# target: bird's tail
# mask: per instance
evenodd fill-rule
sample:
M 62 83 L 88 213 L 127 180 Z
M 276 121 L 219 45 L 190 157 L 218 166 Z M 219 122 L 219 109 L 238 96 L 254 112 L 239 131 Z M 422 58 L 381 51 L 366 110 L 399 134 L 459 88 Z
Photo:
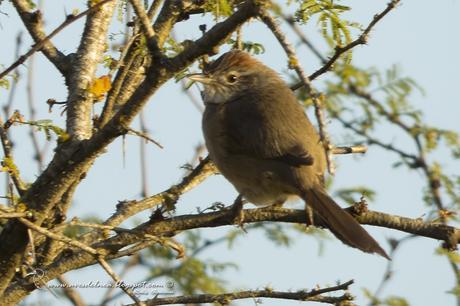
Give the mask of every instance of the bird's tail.
M 304 192 L 302 197 L 313 209 L 327 225 L 333 234 L 344 243 L 350 246 L 361 250 L 368 253 L 376 253 L 390 260 L 390 258 L 384 250 L 380 246 L 370 235 L 349 213 L 344 210 L 321 188 L 317 188 L 313 189 L 310 189 Z

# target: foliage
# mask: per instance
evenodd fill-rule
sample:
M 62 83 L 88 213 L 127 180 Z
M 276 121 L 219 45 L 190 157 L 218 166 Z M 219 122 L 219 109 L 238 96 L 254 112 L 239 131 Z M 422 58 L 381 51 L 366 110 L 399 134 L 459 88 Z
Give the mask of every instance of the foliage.
M 358 202 L 360 197 L 363 197 L 371 201 L 375 200 L 375 191 L 363 186 L 355 186 L 357 187 L 349 188 L 345 188 L 339 189 L 335 194 L 345 202 L 351 205 L 352 205 L 357 202 Z
M 408 306 L 410 305 L 408 301 L 402 297 L 396 296 L 389 296 L 383 299 L 379 299 L 374 295 L 367 289 L 363 289 L 363 292 L 366 297 L 371 301 L 370 305 L 375 306 Z
M 39 131 L 44 133 L 46 137 L 46 140 L 49 141 L 52 139 L 52 134 L 54 134 L 58 137 L 58 141 L 61 142 L 67 141 L 69 139 L 69 135 L 61 128 L 60 127 L 53 124 L 52 120 L 46 119 L 41 119 L 43 120 L 29 121 L 25 121 L 21 123 L 24 124 L 29 125 L 34 127 Z
M 220 17 L 225 17 L 230 16 L 233 11 L 233 7 L 237 1 L 231 0 L 212 0 L 210 1 L 206 1 L 204 8 L 205 11 L 208 11 L 212 13 L 216 20 Z
M 260 43 L 248 41 L 243 41 L 242 44 L 242 50 L 243 50 L 249 53 L 254 54 L 256 55 L 265 53 L 265 47 Z M 229 38 L 228 43 L 228 44 L 235 46 L 237 42 L 236 40 L 230 39 Z
M 166 277 L 173 281 L 184 294 L 203 293 L 219 293 L 224 291 L 224 286 L 225 282 L 218 276 L 224 271 L 230 268 L 235 269 L 237 266 L 233 263 L 229 263 L 213 261 L 209 259 L 201 259 L 199 254 L 207 248 L 214 245 L 216 242 L 209 241 L 204 238 L 199 231 L 185 232 L 185 246 L 189 255 L 179 263 L 175 259 L 175 253 L 170 249 L 157 245 L 152 246 L 148 250 L 149 255 L 147 258 L 149 267 L 151 262 L 150 272 L 147 280 L 151 281 L 161 277 Z
M 295 13 L 296 21 L 303 24 L 309 22 L 312 17 L 317 16 L 317 21 L 320 26 L 322 34 L 328 43 L 338 46 L 344 46 L 352 41 L 350 28 L 361 28 L 359 24 L 347 21 L 340 16 L 351 9 L 349 6 L 338 4 L 341 1 L 325 0 L 304 0 L 299 2 L 299 7 Z

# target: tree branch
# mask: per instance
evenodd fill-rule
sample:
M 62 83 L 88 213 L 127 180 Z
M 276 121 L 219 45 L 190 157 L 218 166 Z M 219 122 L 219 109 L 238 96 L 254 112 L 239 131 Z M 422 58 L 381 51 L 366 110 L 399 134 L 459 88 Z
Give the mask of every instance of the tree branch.
M 238 11 L 224 21 L 218 24 L 175 58 L 171 60 L 163 61 L 149 67 L 146 78 L 136 89 L 128 101 L 112 119 L 100 130 L 93 135 L 90 140 L 79 142 L 66 142 L 57 148 L 55 156 L 46 169 L 28 190 L 22 199 L 36 218 L 35 224 L 40 225 L 47 216 L 47 214 L 59 200 L 72 183 L 88 170 L 95 158 L 116 138 L 127 132 L 123 127 L 129 125 L 155 91 L 163 84 L 177 73 L 189 65 L 199 57 L 224 41 L 238 27 L 254 15 L 258 7 L 252 0 L 243 4 Z M 13 219 L 0 234 L 0 273 L 4 276 L 0 282 L 0 293 L 7 286 L 20 262 L 27 243 L 27 227 Z M 68 109 L 69 116 L 73 118 L 69 124 L 76 123 L 75 129 L 71 127 L 75 133 L 86 137 L 88 124 L 75 121 L 79 115 L 89 115 L 90 100 L 86 99 L 86 92 L 83 98 L 75 96 L 75 92 L 85 89 L 77 85 L 74 85 L 74 102 L 81 101 L 83 105 L 77 106 L 72 110 Z M 88 29 L 89 32 L 102 30 L 96 26 L 94 30 Z M 84 73 L 94 72 L 95 66 Z M 107 21 L 105 13 L 95 12 L 105 16 L 103 20 Z M 102 44 L 106 40 L 99 38 L 98 42 Z M 161 46 L 160 35 L 156 39 Z M 114 5 L 110 2 L 103 7 Z M 80 49 L 85 50 L 87 44 Z M 162 33 L 160 28 L 156 33 Z M 86 22 L 88 26 L 92 22 Z M 163 38 L 167 38 L 165 33 Z M 95 42 L 87 43 L 91 45 Z
M 9 139 L 7 131 L 5 130 L 3 121 L 0 117 L 0 139 L 2 146 L 4 154 L 5 159 L 3 161 L 4 165 L 2 166 L 7 169 L 13 183 L 19 195 L 22 196 L 27 189 L 26 185 L 21 178 L 19 170 L 15 164 L 12 151 L 11 142 Z M 11 194 L 12 198 L 15 195 Z
M 305 73 L 296 54 L 295 49 L 287 39 L 286 35 L 282 31 L 277 22 L 266 10 L 260 12 L 260 17 L 280 43 L 288 57 L 289 68 L 294 70 L 296 72 L 304 87 L 305 86 L 309 96 L 313 102 L 315 110 L 315 114 L 318 124 L 320 138 L 323 146 L 326 159 L 328 172 L 331 174 L 335 174 L 335 168 L 332 159 L 332 151 L 333 146 L 326 128 L 325 116 L 322 110 L 322 105 L 321 100 L 317 93 L 311 85 L 311 80 Z
M 98 6 L 97 10 L 93 10 L 88 16 L 78 50 L 72 65 L 72 73 L 70 76 L 68 84 L 69 95 L 67 101 L 67 118 L 66 123 L 67 127 L 67 131 L 72 138 L 76 140 L 82 140 L 90 138 L 92 130 L 91 125 L 91 110 L 93 98 L 88 89 L 91 85 L 94 78 L 97 66 L 100 61 L 106 45 L 106 34 L 113 14 L 116 6 L 116 1 L 106 0 L 103 4 Z
M 98 259 L 99 264 L 100 264 L 107 273 L 117 284 L 121 284 L 120 286 L 123 291 L 134 301 L 135 301 L 135 305 L 141 306 L 145 306 L 146 304 L 145 303 L 140 301 L 134 293 L 131 288 L 125 286 L 120 278 L 113 270 L 107 262 L 101 255 Z
M 363 154 L 367 152 L 367 147 L 363 145 L 354 145 L 356 146 L 342 147 L 334 147 L 332 150 L 332 154 L 336 155 L 345 154 L 354 154 L 358 153 Z
M 46 36 L 44 29 L 44 25 L 41 13 L 39 10 L 32 12 L 28 0 L 12 0 L 13 4 L 20 17 L 36 44 L 34 47 L 37 48 L 34 52 L 40 49 L 52 64 L 65 76 L 69 68 L 66 56 L 62 53 L 52 44 L 50 40 L 52 36 Z M 2 72 L 1 75 L 10 73 L 8 72 Z M 27 57 L 25 54 L 24 62 Z M 58 33 L 60 30 L 53 35 L 53 36 Z M 18 63 L 19 66 L 21 63 Z M 41 45 L 41 47 L 37 46 Z
M 63 285 L 62 289 L 64 294 L 71 303 L 75 306 L 86 306 L 86 304 L 81 296 L 78 291 L 71 287 L 67 281 L 64 277 L 65 276 L 60 276 L 56 279 Z
M 235 220 L 233 210 L 225 209 L 221 211 L 191 215 L 184 215 L 162 220 L 157 218 L 153 218 L 131 230 L 121 232 L 114 236 L 91 246 L 91 248 L 96 249 L 98 253 L 104 253 L 106 259 L 113 259 L 133 253 L 117 252 L 128 245 L 138 243 L 140 238 L 147 234 L 159 237 L 166 236 L 173 236 L 183 231 L 197 228 L 216 227 L 228 225 L 233 225 Z M 426 222 L 419 219 L 413 219 L 372 211 L 364 211 L 360 204 L 347 208 L 361 224 L 365 224 L 394 229 L 424 237 L 445 241 L 456 244 L 460 243 L 460 229 L 440 223 Z M 298 210 L 268 207 L 264 208 L 243 210 L 244 216 L 244 223 L 252 223 L 269 221 L 302 224 L 306 224 L 307 218 L 304 210 Z M 77 251 L 69 255 L 58 257 L 54 263 L 42 269 L 46 272 L 46 282 L 66 272 L 97 263 L 97 260 L 94 255 L 84 251 Z M 11 285 L 0 300 L 0 304 L 14 304 L 34 289 L 30 287 L 30 280 L 23 280 Z M 314 222 L 316 226 L 325 227 L 324 223 L 319 217 L 315 216 Z
M 222 22 L 218 23 L 201 37 L 192 43 L 182 52 L 171 60 L 168 65 L 172 71 L 177 72 L 189 65 L 198 58 L 208 53 L 225 41 L 228 36 L 240 27 L 244 23 L 251 18 L 257 16 L 261 8 L 260 5 L 264 5 L 264 1 L 258 1 L 252 0 L 250 1 L 246 1 L 239 7 L 238 11 Z
M 57 234 L 50 231 L 37 225 L 30 221 L 24 218 L 18 218 L 18 220 L 29 228 L 33 230 L 54 240 L 60 241 L 80 249 L 93 255 L 97 255 L 101 254 L 95 249 L 84 244 L 77 240 L 69 238 L 66 236 Z
M 170 208 L 177 202 L 180 196 L 198 185 L 211 175 L 218 173 L 217 169 L 207 156 L 206 158 L 201 161 L 199 165 L 192 170 L 188 175 L 184 177 L 180 183 L 172 186 L 166 190 L 160 193 L 139 201 L 127 201 L 118 203 L 116 212 L 102 224 L 106 226 L 116 227 L 130 217 L 138 213 L 155 207 L 162 204 Z M 96 237 L 100 236 L 100 232 L 91 232 L 81 238 L 81 240 L 87 243 L 93 243 L 97 241 Z
M 321 295 L 323 294 L 337 291 L 348 290 L 349 285 L 353 284 L 353 280 L 349 281 L 336 286 L 310 290 L 302 290 L 295 292 L 285 292 L 275 291 L 269 288 L 262 290 L 258 290 L 244 291 L 220 294 L 202 294 L 192 295 L 161 298 L 156 298 L 144 301 L 147 306 L 161 305 L 184 304 L 218 303 L 222 305 L 226 305 L 235 300 L 251 298 L 265 298 L 289 300 L 306 301 L 325 303 L 336 305 L 342 302 L 354 300 L 352 296 L 346 293 L 343 295 L 335 297 Z M 125 305 L 128 306 L 134 306 L 132 305 Z
M 356 46 L 366 44 L 368 39 L 368 35 L 375 25 L 392 10 L 393 10 L 400 1 L 401 0 L 391 0 L 387 5 L 387 7 L 380 13 L 375 15 L 373 19 L 359 37 L 344 47 L 336 46 L 334 55 L 319 69 L 310 75 L 308 79 L 313 80 L 319 76 L 330 70 L 335 62 L 340 58 L 340 56 L 347 52 Z M 300 88 L 305 85 L 302 81 L 290 87 L 292 90 L 296 90 Z
M 119 62 L 122 64 L 113 82 L 113 86 L 109 93 L 100 118 L 100 127 L 104 126 L 112 117 L 115 109 L 115 103 L 119 106 L 126 104 L 126 102 L 140 85 L 145 76 L 145 70 L 148 65 L 156 65 L 147 59 L 146 61 L 146 56 L 138 52 L 140 42 L 139 35 L 137 35 L 137 29 L 134 29 L 134 36 L 130 39 L 121 56 Z M 171 0 L 165 2 L 153 26 L 154 38 L 150 44 L 149 49 L 154 51 L 154 61 L 161 61 L 161 56 L 155 46 L 162 47 L 173 27 L 179 20 L 181 14 L 197 8 L 205 3 L 194 4 L 196 1 L 187 1 Z M 160 4 L 161 1 L 154 1 L 149 11 L 148 16 L 149 20 L 153 17 Z
M 142 4 L 137 0 L 129 0 L 140 22 L 145 35 L 147 37 L 148 41 L 150 41 L 154 38 L 155 34 L 155 33 L 150 23 L 150 19 Z
M 24 63 L 27 59 L 29 57 L 37 51 L 42 50 L 45 55 L 58 69 L 64 77 L 68 76 L 67 70 L 68 68 L 68 63 L 64 55 L 54 47 L 50 40 L 52 38 L 73 22 L 91 13 L 106 3 L 114 0 L 104 0 L 96 4 L 87 10 L 75 16 L 71 15 L 67 16 L 67 19 L 47 36 L 45 36 L 43 29 L 43 23 L 41 19 L 41 14 L 39 11 L 32 13 L 29 12 L 29 3 L 25 0 L 14 0 L 13 2 L 21 18 L 25 24 L 36 43 L 28 52 L 21 56 L 10 66 L 0 73 L 0 80 L 10 72 L 20 65 Z

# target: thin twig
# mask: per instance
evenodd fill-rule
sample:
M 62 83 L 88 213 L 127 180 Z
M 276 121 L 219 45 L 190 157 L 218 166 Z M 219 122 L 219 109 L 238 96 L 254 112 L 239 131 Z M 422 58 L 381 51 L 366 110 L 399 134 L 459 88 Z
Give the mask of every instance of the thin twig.
M 316 92 L 312 86 L 309 78 L 305 73 L 299 61 L 294 48 L 280 28 L 277 22 L 266 10 L 262 10 L 260 13 L 261 20 L 266 24 L 283 48 L 288 57 L 289 63 L 289 68 L 294 69 L 307 91 L 313 102 L 315 110 L 315 114 L 318 122 L 319 132 L 320 138 L 324 148 L 327 164 L 328 171 L 331 175 L 335 173 L 335 168 L 333 164 L 331 151 L 333 147 L 330 140 L 326 127 L 326 123 L 322 108 L 321 97 Z
M 15 76 L 12 80 L 12 84 L 9 92 L 7 101 L 5 105 L 3 106 L 3 110 L 6 118 L 10 117 L 18 84 L 20 79 L 20 73 L 19 69 L 16 68 L 14 72 L 15 72 Z M 22 32 L 19 32 L 16 37 L 16 40 L 14 56 L 16 58 L 20 57 L 19 56 L 22 44 Z
M 39 1 L 37 6 L 33 7 L 30 0 L 11 0 L 18 14 L 35 43 L 42 41 L 46 36 L 45 29 L 45 25 L 42 14 L 43 2 L 42 0 Z M 66 56 L 59 50 L 56 47 L 50 40 L 46 40 L 40 50 L 47 59 L 57 68 L 64 78 L 68 79 L 69 74 L 70 62 Z
M 5 158 L 8 159 L 8 164 L 9 162 L 8 168 L 10 168 L 8 172 L 14 184 L 19 195 L 21 196 L 25 193 L 27 189 L 26 185 L 21 178 L 19 170 L 14 163 L 14 159 L 12 153 L 12 149 L 11 142 L 9 139 L 7 131 L 5 130 L 3 121 L 0 117 L 0 139 L 3 149 Z M 13 196 L 13 194 L 10 195 Z
M 389 257 L 393 259 L 389 261 L 388 260 L 387 265 L 385 271 L 383 275 L 380 283 L 372 296 L 373 299 L 376 299 L 380 295 L 384 288 L 387 283 L 392 279 L 394 271 L 393 272 L 393 268 L 395 261 L 395 257 L 396 253 L 400 250 L 402 243 L 406 242 L 413 238 L 414 238 L 418 237 L 414 235 L 409 235 L 405 237 L 397 240 L 390 241 L 391 249 L 389 253 Z M 376 306 L 378 305 L 373 302 L 368 306 Z
M 28 215 L 28 213 L 26 212 L 12 212 L 10 213 L 0 213 L 0 219 L 4 218 L 6 219 L 10 218 L 14 218 L 27 217 Z
M 33 233 L 31 229 L 29 229 L 28 228 L 27 233 L 29 239 L 29 243 L 27 247 L 27 253 L 25 262 L 26 261 L 30 266 L 34 266 L 37 262 L 36 252 L 35 243 L 35 239 Z
M 243 49 L 242 32 L 242 27 L 240 26 L 236 31 L 236 37 L 235 42 L 233 48 L 238 49 L 236 50 L 241 50 Z
M 390 143 L 385 143 L 369 135 L 365 130 L 359 129 L 352 124 L 352 123 L 345 120 L 337 113 L 333 111 L 330 111 L 331 116 L 338 121 L 345 127 L 351 130 L 357 134 L 365 138 L 368 144 L 373 144 L 385 149 L 393 152 L 399 155 L 404 159 L 409 160 L 413 163 L 417 162 L 418 158 L 416 155 L 408 153 L 396 147 Z
M 132 256 L 129 257 L 129 258 L 124 265 L 122 270 L 119 274 L 119 277 L 123 279 L 123 278 L 129 270 L 137 265 L 138 265 L 141 260 L 141 254 L 137 253 Z M 112 294 L 115 290 L 115 286 L 112 286 L 108 288 L 104 295 L 101 302 L 97 304 L 101 306 L 105 306 L 109 302 L 112 300 Z
M 146 148 L 147 150 L 146 141 L 140 139 L 139 144 L 140 142 L 140 161 L 141 183 L 141 197 L 146 198 L 149 194 L 148 171 L 149 167 L 148 166 L 147 155 Z M 139 120 L 141 132 L 144 135 L 148 135 L 148 131 L 145 120 L 144 113 L 142 110 L 139 115 Z
M 120 228 L 102 224 L 89 223 L 80 221 L 75 218 L 70 221 L 68 225 L 78 226 L 91 228 L 95 228 L 107 231 L 108 230 L 113 231 L 117 233 L 123 233 L 121 232 L 129 233 L 133 233 L 138 235 L 142 239 L 149 241 L 148 244 L 150 245 L 152 241 L 154 242 L 170 248 L 177 252 L 177 259 L 181 258 L 185 256 L 185 247 L 173 239 L 166 237 L 158 237 L 150 234 L 134 232 L 128 229 Z M 139 250 L 141 248 L 134 246 Z M 132 249 L 129 250 L 132 252 Z
M 149 41 L 153 39 L 155 35 L 155 33 L 150 21 L 150 19 L 146 12 L 144 7 L 140 2 L 139 0 L 129 0 L 137 16 L 140 21 L 144 33 Z
M 185 79 L 181 79 L 180 81 L 181 85 L 181 90 L 182 88 L 183 93 L 185 93 L 196 109 L 201 113 L 203 113 L 204 110 L 203 103 L 200 102 L 191 91 L 191 90 L 188 89 L 187 85 L 188 85 Z
M 60 275 L 62 276 L 57 277 L 58 281 L 63 285 L 62 290 L 64 294 L 71 303 L 75 306 L 85 306 L 86 304 L 83 300 L 82 296 L 78 293 L 78 291 L 73 288 L 67 281 L 64 276 Z
M 188 98 L 193 105 L 200 113 L 204 113 L 204 107 L 202 102 L 198 99 L 196 97 L 190 89 L 189 87 L 190 87 L 188 83 L 185 78 L 180 78 L 180 83 L 182 91 Z M 171 33 L 171 37 L 175 40 L 177 40 L 177 39 L 175 34 L 173 30 Z M 200 90 L 199 86 L 195 83 L 193 84 L 197 86 L 198 90 Z
M 375 15 L 373 19 L 359 37 L 350 43 L 343 47 L 339 46 L 336 46 L 334 54 L 322 67 L 310 75 L 308 79 L 313 80 L 319 76 L 330 70 L 335 62 L 340 58 L 340 56 L 347 52 L 356 46 L 366 44 L 368 40 L 368 36 L 370 32 L 377 23 L 386 15 L 392 10 L 393 10 L 400 1 L 401 0 L 393 0 L 387 4 L 385 10 L 380 13 Z M 296 90 L 304 86 L 303 80 L 290 87 L 292 90 Z
M 153 19 L 157 12 L 162 2 L 162 0 L 154 0 L 151 5 L 147 13 L 150 22 Z
M 161 144 L 150 137 L 149 138 L 148 134 L 141 131 L 137 131 L 133 129 L 128 127 L 127 129 L 128 133 L 129 134 L 137 136 L 142 138 L 146 141 L 150 142 L 154 144 L 160 148 L 162 149 L 164 148 Z
M 309 290 L 302 290 L 295 292 L 285 292 L 275 291 L 269 288 L 262 290 L 245 291 L 219 294 L 202 294 L 192 295 L 161 298 L 156 298 L 145 301 L 148 306 L 158 305 L 183 304 L 218 303 L 224 305 L 228 305 L 231 301 L 250 298 L 268 298 L 303 301 L 312 301 L 333 304 L 337 304 L 341 302 L 354 300 L 352 296 L 346 293 L 344 295 L 335 297 L 321 295 L 323 294 L 337 291 L 348 290 L 349 285 L 353 284 L 353 280 L 335 286 L 318 289 Z
M 137 201 L 122 202 L 117 205 L 117 211 L 108 219 L 103 223 L 106 225 L 116 226 L 131 216 L 137 213 L 154 207 L 163 203 L 167 202 L 171 205 L 183 194 L 194 188 L 202 182 L 208 177 L 217 173 L 217 169 L 210 160 L 208 156 L 199 163 L 188 175 L 184 177 L 180 183 L 172 186 L 166 190 L 143 200 Z
M 356 146 L 340 147 L 334 147 L 332 150 L 332 154 L 336 155 L 341 154 L 355 154 L 360 153 L 358 154 L 363 154 L 367 152 L 367 147 L 363 145 L 354 145 Z
M 29 63 L 27 71 L 27 83 L 26 87 L 27 97 L 27 101 L 29 109 L 29 121 L 36 121 L 35 97 L 34 88 L 35 57 L 33 53 L 30 57 Z M 45 151 L 41 149 L 34 127 L 31 126 L 29 132 L 34 150 L 35 154 L 34 158 L 37 163 L 38 168 L 38 172 L 42 172 L 44 165 L 44 155 Z
M 97 259 L 99 263 L 107 273 L 113 279 L 117 285 L 119 285 L 122 290 L 134 301 L 136 305 L 141 306 L 146 306 L 146 304 L 139 300 L 139 299 L 129 287 L 128 288 L 116 273 L 115 273 L 105 259 L 101 256 L 100 255 Z
M 300 39 L 302 43 L 306 45 L 319 60 L 324 64 L 327 62 L 326 58 L 322 56 L 320 52 L 310 41 L 295 22 L 294 18 L 292 16 L 288 16 L 284 14 L 281 15 L 284 21 L 288 23 L 288 24 L 293 30 Z
M 67 16 L 66 20 L 42 40 L 36 43 L 28 52 L 21 56 L 12 64 L 10 66 L 0 73 L 0 80 L 17 67 L 25 62 L 27 59 L 29 57 L 37 51 L 38 51 L 42 48 L 44 44 L 60 32 L 69 25 L 82 17 L 83 17 L 96 10 L 101 6 L 108 2 L 112 1 L 114 0 L 102 0 L 92 6 L 88 9 L 77 15 L 71 15 Z
M 77 240 L 72 239 L 65 236 L 54 233 L 44 228 L 39 226 L 28 220 L 24 218 L 18 218 L 17 220 L 26 226 L 31 229 L 52 239 L 60 241 L 75 247 L 83 250 L 93 255 L 100 255 L 99 251 L 87 245 L 82 243 Z
M 353 84 L 351 84 L 348 88 L 350 92 L 360 98 L 365 99 L 368 104 L 376 109 L 376 111 L 384 117 L 390 122 L 401 128 L 406 134 L 413 139 L 417 150 L 418 154 L 414 159 L 414 166 L 421 167 L 427 179 L 427 184 L 433 196 L 433 201 L 438 210 L 443 210 L 444 206 L 442 202 L 440 190 L 441 185 L 438 178 L 430 168 L 429 164 L 427 161 L 425 151 L 421 142 L 419 134 L 414 134 L 414 127 L 412 127 L 400 120 L 399 116 L 396 116 L 389 111 L 369 93 L 364 91 Z
M 68 226 L 77 226 L 81 227 L 94 228 L 102 230 L 108 230 L 113 231 L 117 233 L 129 231 L 131 231 L 128 229 L 101 224 L 91 223 L 81 221 L 77 218 L 73 218 L 70 222 L 65 225 Z

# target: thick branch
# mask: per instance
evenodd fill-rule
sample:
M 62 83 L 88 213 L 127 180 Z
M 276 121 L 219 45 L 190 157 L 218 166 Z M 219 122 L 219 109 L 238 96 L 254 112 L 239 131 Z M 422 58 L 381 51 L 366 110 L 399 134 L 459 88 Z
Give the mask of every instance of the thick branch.
M 221 211 L 191 215 L 184 215 L 163 220 L 152 219 L 131 230 L 121 232 L 117 235 L 104 241 L 91 246 L 100 253 L 105 253 L 107 260 L 130 254 L 117 251 L 129 245 L 137 243 L 145 234 L 157 236 L 173 236 L 182 231 L 199 228 L 233 225 L 235 221 L 234 212 L 230 209 L 225 209 Z M 360 213 L 355 217 L 360 223 L 394 229 L 417 235 L 439 240 L 460 243 L 460 229 L 439 223 L 424 222 L 419 219 L 412 219 L 378 212 L 368 211 Z M 244 210 L 244 223 L 266 222 L 265 221 L 306 224 L 307 218 L 304 210 L 278 209 L 269 206 L 268 208 Z M 97 260 L 93 255 L 85 251 L 76 250 L 70 255 L 62 256 L 49 266 L 44 268 L 47 277 L 42 280 L 46 282 L 66 272 L 97 263 Z M 13 285 L 5 292 L 5 296 L 0 300 L 0 304 L 14 304 L 34 289 L 30 287 L 30 281 L 23 280 Z M 321 219 L 315 217 L 314 222 L 316 226 L 325 226 Z M 356 207 L 349 207 L 348 211 L 355 212 Z
M 65 143 L 58 148 L 54 158 L 43 173 L 28 190 L 22 200 L 32 212 L 36 219 L 35 223 L 40 226 L 47 214 L 60 199 L 63 194 L 74 181 L 87 171 L 94 159 L 116 138 L 127 132 L 123 127 L 129 125 L 155 91 L 163 84 L 177 73 L 189 65 L 199 57 L 208 52 L 215 46 L 220 44 L 243 23 L 254 15 L 257 7 L 252 0 L 243 4 L 240 9 L 227 19 L 215 26 L 177 57 L 169 61 L 163 61 L 151 66 L 148 70 L 146 78 L 114 118 L 113 118 L 89 140 L 77 143 Z M 0 283 L 0 292 L 7 286 L 20 262 L 27 243 L 27 227 L 13 219 L 5 228 L 0 235 L 0 274 L 4 277 Z M 73 109 L 68 108 L 70 130 L 74 130 L 74 136 L 78 134 L 80 139 L 88 136 L 86 128 L 90 127 L 86 122 L 81 123 L 76 121 L 77 117 L 88 115 L 85 120 L 89 118 L 89 109 L 91 105 L 82 87 L 77 84 L 74 88 L 73 100 L 76 104 Z M 102 11 L 95 12 L 93 17 L 98 16 L 106 21 L 111 10 L 104 7 L 113 7 L 113 2 L 104 4 Z M 102 41 L 96 39 L 97 43 L 91 40 L 87 43 L 99 47 Z M 102 29 L 92 29 L 87 29 L 88 33 L 101 32 Z M 85 95 L 81 98 L 74 95 L 78 90 Z M 86 69 L 83 75 L 90 76 L 90 69 Z M 83 44 L 79 51 L 87 48 L 88 44 Z M 80 81 L 88 82 L 88 78 Z M 81 57 L 76 59 L 81 62 Z
M 238 11 L 224 21 L 216 24 L 212 29 L 205 33 L 202 37 L 191 44 L 181 53 L 171 60 L 170 65 L 173 71 L 178 72 L 181 67 L 185 67 L 189 65 L 198 58 L 210 52 L 212 48 L 214 48 L 224 42 L 227 37 L 241 26 L 245 22 L 251 18 L 256 16 L 260 10 L 260 6 L 255 3 L 264 1 L 247 1 L 241 5 Z
M 28 0 L 12 0 L 13 4 L 20 17 L 36 44 L 32 53 L 40 49 L 46 57 L 50 60 L 63 75 L 66 75 L 69 67 L 65 55 L 60 52 L 49 40 L 53 37 L 50 35 L 46 36 L 44 29 L 44 25 L 40 11 L 32 12 Z M 1 73 L 0 79 L 14 69 L 16 67 L 11 67 L 11 70 L 7 71 L 8 69 Z M 20 65 L 27 58 L 27 54 L 22 56 L 22 62 L 18 62 L 16 66 Z M 54 35 L 58 33 L 58 32 L 53 31 Z
M 72 66 L 72 72 L 69 84 L 68 82 L 69 96 L 67 102 L 67 131 L 71 137 L 77 140 L 88 139 L 91 135 L 91 110 L 93 99 L 88 90 L 94 78 L 97 67 L 106 46 L 106 34 L 116 5 L 116 1 L 108 1 L 97 9 L 89 14 L 86 22 L 85 27 L 77 53 Z
M 104 126 L 112 117 L 115 109 L 115 105 L 119 106 L 124 105 L 134 92 L 140 85 L 145 76 L 145 70 L 150 61 L 145 59 L 146 56 L 138 52 L 140 41 L 140 37 L 135 29 L 134 35 L 128 42 L 120 57 L 120 68 L 116 75 L 102 112 L 100 122 L 100 126 Z M 179 20 L 181 13 L 185 13 L 198 7 L 204 3 L 194 4 L 198 1 L 186 1 L 173 0 L 165 2 L 153 27 L 154 38 L 149 40 L 149 49 L 153 51 L 155 57 L 154 61 L 160 61 L 162 56 L 158 52 L 157 48 L 162 47 L 172 28 Z M 154 1 L 148 13 L 148 20 L 152 19 L 159 6 L 161 1 Z M 150 65 L 157 65 L 153 61 Z
M 66 79 L 68 75 L 69 64 L 67 61 L 66 56 L 59 51 L 50 41 L 52 38 L 73 22 L 89 14 L 105 3 L 114 0 L 103 0 L 87 10 L 77 15 L 73 16 L 72 15 L 68 16 L 66 20 L 48 35 L 46 36 L 43 29 L 44 27 L 40 10 L 33 13 L 29 11 L 29 3 L 25 0 L 14 0 L 14 4 L 20 16 L 30 33 L 36 43 L 28 52 L 21 56 L 10 66 L 0 73 L 0 79 L 7 75 L 7 74 L 26 61 L 28 57 L 29 57 L 37 51 L 41 50 L 45 55 L 56 67 Z

